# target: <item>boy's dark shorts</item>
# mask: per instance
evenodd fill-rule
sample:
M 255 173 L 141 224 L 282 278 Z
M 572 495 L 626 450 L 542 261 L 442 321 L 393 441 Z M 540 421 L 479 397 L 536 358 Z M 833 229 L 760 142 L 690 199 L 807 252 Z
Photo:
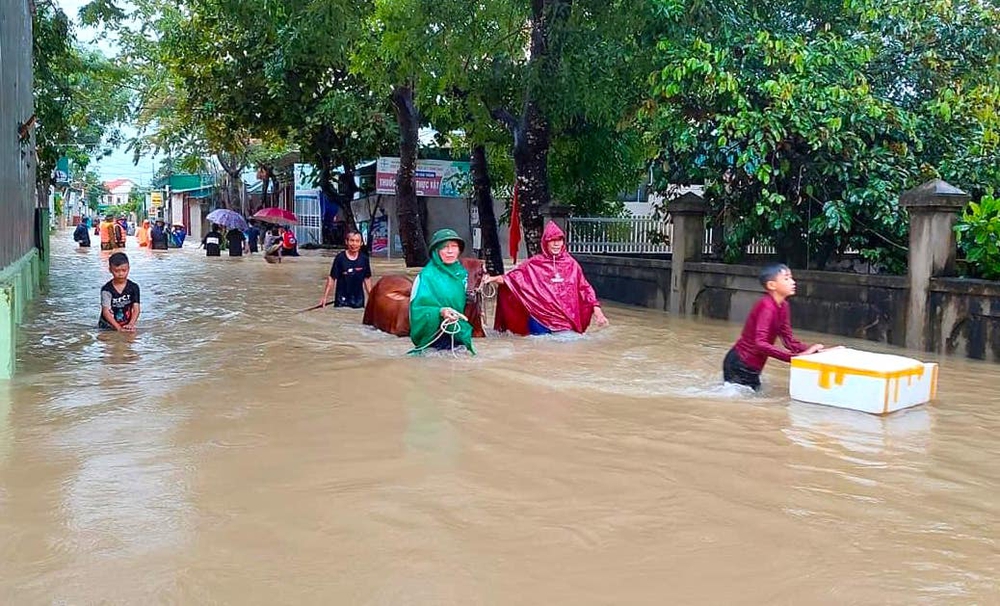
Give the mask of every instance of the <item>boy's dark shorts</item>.
M 746 365 L 733 348 L 726 355 L 723 362 L 723 367 L 724 381 L 744 385 L 759 391 L 761 386 L 760 377 L 760 372 L 753 369 Z

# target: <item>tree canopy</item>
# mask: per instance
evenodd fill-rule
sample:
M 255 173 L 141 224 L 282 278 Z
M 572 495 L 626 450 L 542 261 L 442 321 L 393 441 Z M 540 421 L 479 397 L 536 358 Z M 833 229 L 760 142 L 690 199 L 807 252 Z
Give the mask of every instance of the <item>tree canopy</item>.
M 76 165 L 85 168 L 92 157 L 106 154 L 123 141 L 119 126 L 127 116 L 130 93 L 123 85 L 127 70 L 96 51 L 81 47 L 76 41 L 71 20 L 61 9 L 49 2 L 35 3 L 33 18 L 33 67 L 35 112 L 37 119 L 36 140 L 39 161 L 37 176 L 40 198 L 47 198 L 56 164 L 64 156 Z
M 890 267 L 898 267 L 905 255 L 906 225 L 897 203 L 899 193 L 934 175 L 979 193 L 998 180 L 997 116 L 1000 39 L 996 35 L 1000 12 L 983 2 L 919 3 L 900 1 L 802 2 L 658 2 L 665 24 L 657 49 L 657 69 L 650 77 L 651 98 L 646 109 L 646 133 L 656 149 L 661 188 L 668 183 L 704 183 L 717 220 L 726 226 L 728 258 L 736 259 L 751 238 L 775 244 L 780 256 L 799 266 L 821 266 L 831 255 L 851 248 Z
M 82 14 L 88 22 L 116 28 L 140 134 L 131 144 L 136 153 L 168 149 L 174 156 L 214 157 L 234 179 L 244 165 L 269 166 L 270 159 L 292 150 L 319 168 L 320 187 L 344 203 L 355 195 L 353 170 L 362 161 L 397 153 L 404 159 L 397 191 L 404 200 L 418 149 L 416 129 L 430 126 L 475 160 L 477 202 L 491 187 L 518 184 L 529 250 L 537 250 L 543 206 L 552 201 L 571 205 L 579 215 L 621 213 L 616 193 L 635 188 L 651 164 L 661 193 L 677 185 L 704 184 L 714 220 L 724 228 L 726 257 L 737 260 L 750 240 L 773 244 L 791 265 L 820 267 L 843 251 L 854 250 L 889 269 L 899 269 L 906 249 L 906 222 L 897 202 L 899 193 L 927 178 L 939 176 L 979 197 L 995 189 L 1000 177 L 1000 36 L 1000 8 L 982 0 L 918 3 L 907 0 L 792 0 L 683 2 L 678 0 L 280 0 L 254 4 L 233 0 L 94 0 Z M 404 242 L 420 262 L 418 206 L 408 202 L 400 210 L 409 214 Z M 59 19 L 36 32 L 43 46 L 59 38 Z M 53 53 L 42 68 L 59 71 Z M 57 86 L 39 94 L 59 99 Z

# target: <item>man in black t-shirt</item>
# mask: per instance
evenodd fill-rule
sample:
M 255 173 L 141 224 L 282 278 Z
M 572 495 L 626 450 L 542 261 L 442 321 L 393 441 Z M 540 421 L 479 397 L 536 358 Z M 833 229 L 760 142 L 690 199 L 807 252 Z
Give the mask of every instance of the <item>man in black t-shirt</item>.
M 361 245 L 361 236 L 359 232 L 353 231 L 347 235 L 347 250 L 339 253 L 332 264 L 320 305 L 325 308 L 331 288 L 335 285 L 334 307 L 342 307 L 363 308 L 365 304 L 365 295 L 371 291 L 371 279 L 372 273 L 368 257 L 360 251 Z
M 227 232 L 226 237 L 228 248 L 229 256 L 242 256 L 245 238 L 243 232 L 237 228 L 233 228 Z
M 211 231 L 206 234 L 202 242 L 202 246 L 206 251 L 206 256 L 221 256 L 221 246 L 222 236 L 219 230 L 219 226 L 213 223 Z

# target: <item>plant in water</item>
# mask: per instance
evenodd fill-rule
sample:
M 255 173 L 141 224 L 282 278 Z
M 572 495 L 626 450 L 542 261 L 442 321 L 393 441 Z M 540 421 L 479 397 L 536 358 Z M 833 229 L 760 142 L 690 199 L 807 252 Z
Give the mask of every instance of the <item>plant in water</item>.
M 978 203 L 974 202 L 970 203 L 954 228 L 958 236 L 960 250 L 969 264 L 971 272 L 977 277 L 993 280 L 1000 280 L 1000 199 L 988 192 Z

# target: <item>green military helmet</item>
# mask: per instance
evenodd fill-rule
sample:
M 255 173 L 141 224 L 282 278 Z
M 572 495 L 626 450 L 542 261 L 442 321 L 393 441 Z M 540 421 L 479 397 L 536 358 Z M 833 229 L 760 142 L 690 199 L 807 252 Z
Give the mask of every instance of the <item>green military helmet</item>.
M 439 246 L 448 241 L 458 241 L 460 252 L 464 252 L 465 246 L 465 241 L 459 236 L 455 230 L 448 228 L 435 231 L 429 244 L 429 251 L 432 252 L 436 250 Z

